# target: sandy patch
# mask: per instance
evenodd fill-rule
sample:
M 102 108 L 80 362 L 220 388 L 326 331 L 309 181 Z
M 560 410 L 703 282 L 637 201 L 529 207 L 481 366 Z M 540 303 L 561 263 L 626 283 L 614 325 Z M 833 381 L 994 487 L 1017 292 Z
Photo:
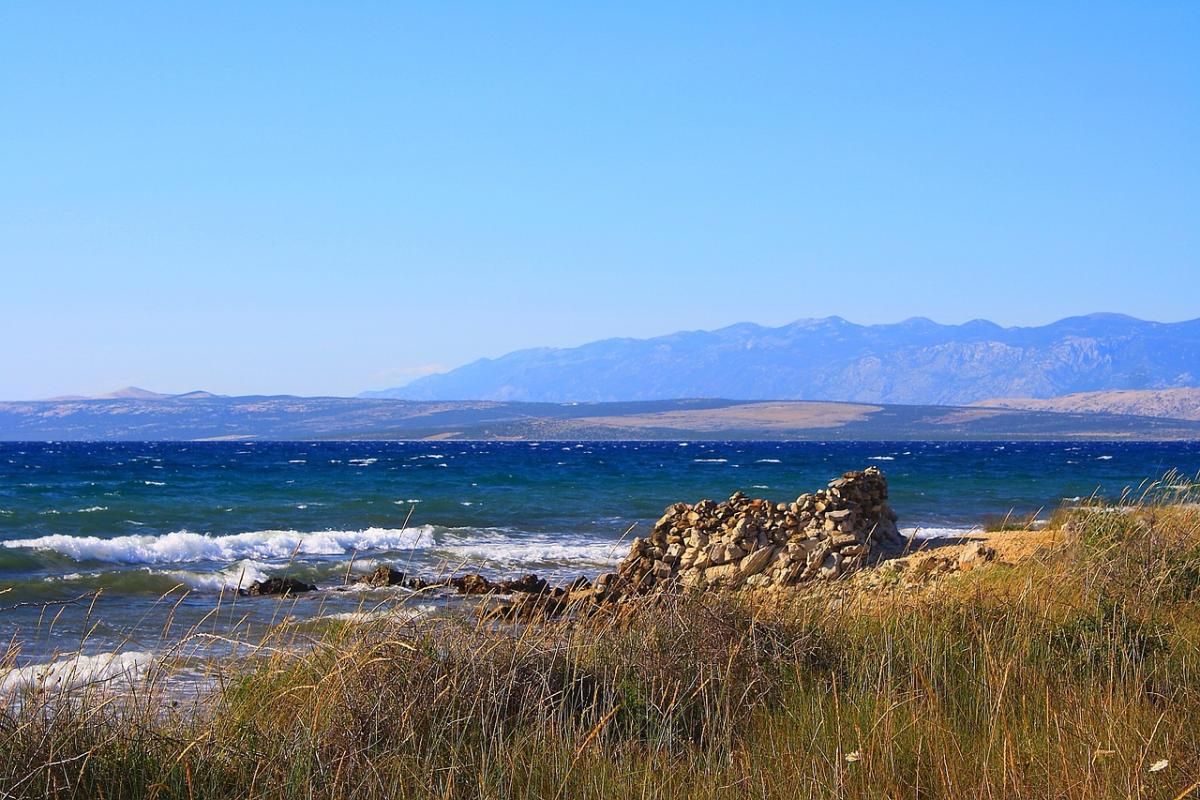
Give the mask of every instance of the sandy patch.
M 701 431 L 748 428 L 768 430 L 786 430 L 835 427 L 864 420 L 871 414 L 881 411 L 881 406 L 860 404 L 795 401 L 750 403 L 713 409 L 695 409 L 624 415 L 571 418 L 574 422 L 585 425 L 631 429 L 671 429 Z

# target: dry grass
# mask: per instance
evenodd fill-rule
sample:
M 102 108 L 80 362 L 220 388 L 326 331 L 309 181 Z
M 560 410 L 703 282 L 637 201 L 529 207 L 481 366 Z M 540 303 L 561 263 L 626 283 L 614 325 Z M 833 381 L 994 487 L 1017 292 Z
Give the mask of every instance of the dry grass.
M 898 798 L 1180 798 L 1196 795 L 1200 761 L 1200 514 L 1188 493 L 1159 486 L 1116 510 L 1092 508 L 1057 516 L 1060 545 L 1019 560 L 941 579 L 936 591 L 918 596 L 880 588 L 848 604 L 849 584 L 821 595 L 767 603 L 731 596 L 664 598 L 591 620 L 524 627 L 486 627 L 463 620 L 431 625 L 389 622 L 331 628 L 305 653 L 273 641 L 239 671 L 229 666 L 210 701 L 197 708 L 173 709 L 159 682 L 119 699 L 88 689 L 65 696 L 32 692 L 0 715 L 0 789 L 9 796 L 99 798 L 447 798 L 795 797 Z

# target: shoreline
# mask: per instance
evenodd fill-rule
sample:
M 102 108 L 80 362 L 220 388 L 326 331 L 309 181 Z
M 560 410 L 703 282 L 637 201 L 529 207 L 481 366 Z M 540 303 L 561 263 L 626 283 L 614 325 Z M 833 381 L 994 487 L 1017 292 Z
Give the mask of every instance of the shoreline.
M 811 580 L 784 588 L 751 587 L 648 591 L 572 613 L 499 623 L 476 606 L 507 599 L 467 594 L 459 613 L 441 618 L 405 613 L 405 602 L 377 607 L 365 616 L 314 623 L 286 619 L 231 659 L 189 662 L 186 651 L 161 668 L 137 651 L 121 662 L 83 661 L 97 676 L 58 667 L 55 686 L 20 694 L 0 711 L 0 791 L 19 786 L 50 796 L 246 796 L 275 800 L 300 794 L 323 797 L 546 796 L 716 798 L 731 796 L 779 797 L 971 796 L 981 786 L 998 798 L 1035 796 L 1046 786 L 1080 786 L 1080 800 L 1134 796 L 1186 797 L 1200 765 L 1199 699 L 1191 679 L 1200 668 L 1200 505 L 1188 499 L 1062 513 L 1038 530 L 996 531 L 914 540 L 831 580 Z M 635 574 L 652 536 L 623 562 Z M 296 599 L 257 598 L 283 611 Z M 719 508 L 695 504 L 699 524 Z M 671 513 L 657 530 L 674 530 Z

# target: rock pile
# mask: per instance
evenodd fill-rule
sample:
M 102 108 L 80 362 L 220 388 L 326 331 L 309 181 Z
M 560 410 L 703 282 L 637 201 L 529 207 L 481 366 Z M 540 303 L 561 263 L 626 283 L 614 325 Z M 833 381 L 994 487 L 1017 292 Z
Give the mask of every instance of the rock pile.
M 668 508 L 645 539 L 634 539 L 629 554 L 615 572 L 600 574 L 592 584 L 585 577 L 558 588 L 532 573 L 515 580 L 493 581 L 477 573 L 429 581 L 383 565 L 356 580 L 375 588 L 398 586 L 412 590 L 452 588 L 460 595 L 513 595 L 511 602 L 489 603 L 480 611 L 485 618 L 497 620 L 536 619 L 576 610 L 586 614 L 608 604 L 655 592 L 742 588 L 779 589 L 814 580 L 832 580 L 861 567 L 872 553 L 898 552 L 905 545 L 888 500 L 887 480 L 876 467 L 847 473 L 812 494 L 802 494 L 791 504 L 749 498 L 739 492 L 722 503 L 704 499 L 692 505 L 678 503 Z M 272 578 L 249 587 L 248 595 L 290 594 L 316 588 L 295 580 Z M 970 555 L 971 563 L 992 557 L 986 549 Z
M 847 473 L 816 493 L 800 495 L 793 503 L 774 503 L 737 493 L 721 504 L 705 499 L 693 505 L 679 503 L 670 507 L 646 539 L 634 539 L 630 553 L 616 572 L 602 575 L 596 581 L 597 594 L 638 594 L 669 589 L 746 588 L 779 588 L 814 579 L 833 579 L 862 565 L 873 549 L 897 549 L 903 545 L 888 498 L 887 482 L 881 471 L 874 467 Z

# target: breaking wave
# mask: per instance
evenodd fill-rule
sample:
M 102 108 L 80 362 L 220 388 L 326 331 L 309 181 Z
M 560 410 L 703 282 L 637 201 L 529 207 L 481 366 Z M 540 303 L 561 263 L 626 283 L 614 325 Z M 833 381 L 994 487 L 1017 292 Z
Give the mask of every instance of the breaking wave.
M 289 558 L 293 555 L 312 556 L 336 556 L 358 551 L 400 551 L 431 546 L 433 542 L 433 526 L 400 529 L 370 528 L 360 531 L 338 531 L 303 532 L 292 530 L 271 530 L 222 535 L 203 534 L 181 531 L 160 535 L 130 535 L 108 538 L 56 534 L 30 539 L 7 540 L 0 543 L 4 548 L 53 552 L 80 562 L 94 561 L 118 564 L 165 564 L 201 561 L 234 562 L 245 559 L 266 560 Z
M 456 534 L 449 535 L 437 546 L 432 554 L 441 555 L 451 562 L 458 561 L 475 564 L 487 564 L 498 568 L 533 567 L 537 566 L 604 567 L 617 563 L 627 549 L 626 545 L 613 540 L 579 539 L 542 534 L 514 533 L 493 529 L 469 538 Z
M 88 656 L 79 655 L 56 660 L 52 662 L 11 669 L 0 674 L 0 694 L 29 689 L 46 690 L 50 691 L 76 689 L 87 685 L 110 682 L 119 679 L 132 682 L 145 673 L 153 662 L 153 654 L 140 651 L 130 651 L 119 653 L 111 652 Z
M 196 572 L 181 570 L 165 571 L 161 574 L 192 589 L 204 592 L 220 592 L 226 590 L 235 590 L 248 588 L 255 582 L 267 579 L 269 565 L 249 560 L 245 560 L 221 570 L 213 572 Z
M 353 624 L 365 624 L 384 621 L 393 622 L 408 622 L 436 611 L 436 607 L 431 605 L 421 605 L 417 606 L 398 606 L 394 608 L 336 613 L 321 616 L 320 619 L 326 620 L 347 622 Z
M 974 533 L 979 533 L 981 529 L 977 527 L 951 527 L 929 526 L 900 527 L 900 534 L 906 539 L 912 538 L 917 540 L 941 538 L 952 538 Z

